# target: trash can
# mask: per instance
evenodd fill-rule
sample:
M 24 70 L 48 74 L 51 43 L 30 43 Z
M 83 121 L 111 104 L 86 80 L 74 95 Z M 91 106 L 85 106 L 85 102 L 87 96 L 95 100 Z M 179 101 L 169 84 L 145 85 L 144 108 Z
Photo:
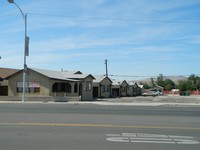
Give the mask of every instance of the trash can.
M 186 92 L 184 91 L 180 91 L 179 95 L 180 93 L 180 96 L 185 96 L 186 94 Z
M 190 92 L 186 91 L 188 92 L 185 92 L 185 96 L 190 96 Z

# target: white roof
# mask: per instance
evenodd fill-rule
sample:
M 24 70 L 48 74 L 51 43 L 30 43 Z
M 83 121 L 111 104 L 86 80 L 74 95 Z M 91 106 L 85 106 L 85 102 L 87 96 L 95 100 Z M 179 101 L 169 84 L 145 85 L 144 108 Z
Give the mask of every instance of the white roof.
M 144 85 L 138 84 L 139 87 L 142 88 L 144 87 Z
M 103 75 L 97 75 L 93 77 L 95 78 L 93 82 L 95 83 L 99 83 L 103 81 L 104 79 L 108 79 L 112 84 L 112 80 L 110 78 Z
M 50 78 L 63 80 L 72 81 L 78 81 L 78 80 L 86 78 L 89 74 L 75 74 L 78 72 L 73 72 L 67 71 L 63 72 L 59 71 L 55 71 L 42 69 L 30 68 L 30 69 L 35 71 L 46 76 Z
M 98 83 L 102 81 L 102 80 L 106 78 L 106 77 L 102 75 L 103 76 L 95 76 L 95 78 L 93 82 Z
M 136 84 L 137 86 L 137 83 L 133 81 L 128 81 L 127 83 L 130 85 L 135 85 Z
M 122 82 L 114 79 L 112 79 L 112 85 L 121 85 Z

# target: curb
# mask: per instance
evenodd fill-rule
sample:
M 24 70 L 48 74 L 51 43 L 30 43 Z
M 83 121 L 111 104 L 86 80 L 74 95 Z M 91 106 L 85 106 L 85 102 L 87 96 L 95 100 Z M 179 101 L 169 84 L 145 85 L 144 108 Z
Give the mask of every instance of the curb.
M 43 101 L 39 102 L 35 101 L 27 101 L 23 102 L 19 101 L 0 101 L 0 104 L 59 104 L 57 105 L 61 104 L 64 105 L 62 104 L 69 105 L 79 105 L 90 104 L 94 105 L 109 106 L 200 106 L 200 103 L 147 103 L 143 102 L 139 103 L 128 103 L 112 102 L 61 102 Z

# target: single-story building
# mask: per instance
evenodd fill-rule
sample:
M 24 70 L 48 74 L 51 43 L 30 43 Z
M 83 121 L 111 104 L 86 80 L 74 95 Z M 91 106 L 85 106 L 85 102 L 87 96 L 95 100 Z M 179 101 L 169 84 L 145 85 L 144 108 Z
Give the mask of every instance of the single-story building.
M 121 96 L 124 96 L 122 97 L 128 96 L 128 91 L 129 85 L 126 80 L 125 80 L 121 82 Z
M 112 83 L 111 79 L 109 77 L 103 76 L 95 76 L 95 79 L 93 81 L 93 97 L 96 98 L 107 98 L 111 97 L 112 93 L 111 89 Z
M 121 82 L 114 79 L 112 79 L 112 87 L 111 85 L 112 95 L 114 97 L 121 97 Z
M 112 80 L 113 84 L 112 82 L 112 94 L 115 98 L 116 97 L 128 96 L 128 84 L 125 80 L 123 81 Z
M 47 97 L 64 97 L 69 100 L 71 98 L 77 100 L 93 100 L 93 79 L 96 79 L 90 74 L 83 74 L 79 71 L 72 72 L 68 71 L 56 71 L 40 69 L 28 68 L 26 74 L 26 80 L 25 85 L 26 97 L 42 97 L 40 96 Z M 23 74 L 23 70 L 21 70 L 17 72 L 8 77 L 9 82 L 8 87 L 8 95 L 11 96 L 20 96 L 22 95 L 23 87 L 22 78 Z
M 129 96 L 137 96 L 138 95 L 138 91 L 139 87 L 137 83 L 133 81 L 128 81 L 130 82 L 127 82 L 129 86 L 128 89 L 128 93 L 127 91 L 128 95 Z
M 18 71 L 20 71 L 18 69 L 4 68 L 0 68 L 0 96 L 8 96 L 8 80 L 6 78 L 11 75 L 17 72 Z

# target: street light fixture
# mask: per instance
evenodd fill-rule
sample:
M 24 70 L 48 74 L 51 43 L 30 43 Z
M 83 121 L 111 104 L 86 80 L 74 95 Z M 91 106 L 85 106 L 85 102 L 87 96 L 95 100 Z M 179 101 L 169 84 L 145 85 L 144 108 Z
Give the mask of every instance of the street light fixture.
M 12 4 L 16 5 L 16 7 L 20 10 L 22 17 L 24 21 L 25 32 L 24 45 L 24 61 L 23 76 L 23 87 L 22 98 L 22 102 L 25 102 L 25 98 L 26 82 L 26 77 L 27 67 L 26 60 L 26 56 L 29 56 L 29 37 L 27 35 L 27 15 L 26 13 L 24 14 L 20 7 L 13 1 L 15 0 L 8 0 L 9 3 L 14 3 Z

